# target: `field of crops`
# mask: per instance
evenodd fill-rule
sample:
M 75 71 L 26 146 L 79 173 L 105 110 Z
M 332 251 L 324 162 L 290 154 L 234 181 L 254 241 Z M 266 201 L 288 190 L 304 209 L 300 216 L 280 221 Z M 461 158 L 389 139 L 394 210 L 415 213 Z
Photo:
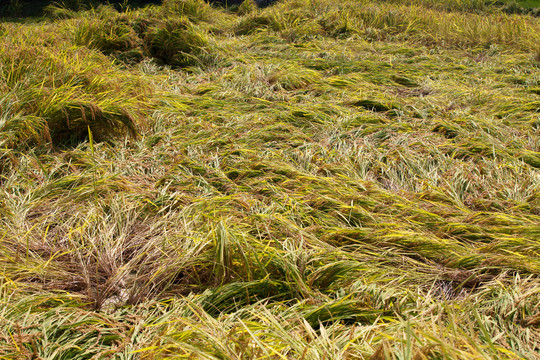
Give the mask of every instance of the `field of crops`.
M 0 24 L 0 359 L 300 359 L 304 360 L 540 359 L 540 16 L 540 2 L 514 3 L 473 0 L 283 0 L 260 10 L 252 0 L 227 8 L 211 6 L 201 0 L 164 0 L 163 4 L 131 8 L 128 3 L 77 10 L 59 2 L 47 7 L 40 18 L 5 18 Z

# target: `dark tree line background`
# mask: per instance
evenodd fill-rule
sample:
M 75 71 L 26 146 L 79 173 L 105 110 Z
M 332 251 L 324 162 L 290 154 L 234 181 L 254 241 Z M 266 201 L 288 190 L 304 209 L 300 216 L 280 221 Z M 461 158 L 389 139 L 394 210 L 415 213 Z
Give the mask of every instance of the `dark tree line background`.
M 102 4 L 110 4 L 118 8 L 128 5 L 132 8 L 142 7 L 151 4 L 159 4 L 162 0 L 0 0 L 0 17 L 9 18 L 32 17 L 38 17 L 44 15 L 44 8 L 48 5 L 55 3 L 67 8 L 74 10 L 79 10 Z M 240 4 L 245 0 L 205 0 L 208 2 L 222 6 L 231 6 Z M 262 7 L 267 6 L 277 0 L 255 0 L 256 4 Z
M 63 7 L 75 10 L 79 10 L 102 4 L 109 4 L 118 7 L 124 4 L 128 4 L 132 7 L 139 7 L 151 4 L 157 4 L 161 3 L 161 0 L 88 0 L 0 0 L 0 17 L 30 17 L 43 15 L 45 7 L 52 4 L 57 4 Z

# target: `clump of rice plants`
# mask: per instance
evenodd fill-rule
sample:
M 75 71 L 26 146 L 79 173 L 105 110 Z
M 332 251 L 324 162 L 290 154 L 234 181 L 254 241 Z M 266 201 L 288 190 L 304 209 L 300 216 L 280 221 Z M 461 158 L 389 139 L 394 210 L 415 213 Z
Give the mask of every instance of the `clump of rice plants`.
M 100 19 L 96 19 L 89 21 L 85 21 L 77 25 L 74 36 L 74 41 L 76 45 L 84 45 L 90 48 L 97 49 L 108 55 L 119 55 L 123 53 L 132 52 L 139 51 L 139 57 L 143 57 L 142 49 L 143 41 L 129 24 L 127 17 L 116 16 L 104 20 Z
M 245 15 L 256 12 L 258 8 L 255 0 L 247 0 L 242 2 L 238 8 L 237 11 L 239 15 Z
M 268 82 L 274 86 L 288 90 L 295 90 L 304 88 L 317 83 L 321 80 L 321 75 L 316 71 L 310 69 L 299 67 L 293 67 L 285 66 L 279 68 L 272 74 L 268 78 Z
M 157 26 L 151 27 L 145 37 L 150 54 L 164 63 L 174 66 L 183 67 L 194 65 L 201 64 L 209 53 L 210 43 L 207 36 L 203 31 L 199 29 L 185 18 L 179 18 L 175 19 L 169 19 L 159 23 Z
M 41 143 L 52 140 L 57 143 L 85 138 L 89 129 L 96 134 L 96 140 L 126 134 L 135 135 L 139 124 L 137 118 L 145 106 L 144 94 L 136 95 L 130 92 L 130 81 L 117 81 L 107 75 L 107 67 L 111 68 L 111 62 L 105 58 L 82 49 L 59 48 L 52 50 L 44 44 L 32 44 L 30 40 L 5 38 L 3 42 L 6 46 L 0 56 L 4 62 L 2 67 L 3 77 L 2 85 L 6 92 L 3 98 L 6 105 L 4 114 L 5 124 L 3 133 L 10 137 L 10 147 L 26 143 Z M 9 34 L 16 38 L 14 27 Z M 18 128 L 19 133 L 13 132 Z M 119 91 L 123 84 L 123 90 Z
M 164 0 L 162 6 L 162 11 L 167 14 L 179 16 L 183 16 L 187 17 L 190 21 L 208 21 L 213 20 L 213 16 L 216 16 L 218 13 L 212 9 L 210 5 L 206 1 L 202 0 Z
M 146 11 L 145 15 L 125 14 L 118 14 L 112 9 L 112 13 L 103 13 L 99 16 L 90 20 L 83 20 L 75 24 L 74 31 L 74 41 L 76 45 L 82 45 L 99 50 L 107 55 L 111 55 L 127 64 L 141 61 L 145 57 L 152 57 L 165 64 L 177 67 L 185 67 L 204 64 L 211 56 L 213 46 L 205 30 L 191 22 L 187 16 L 179 15 L 184 13 L 184 3 L 171 2 L 164 5 L 164 10 L 157 12 L 151 9 Z M 177 14 L 172 17 L 165 14 Z M 161 19 L 164 15 L 166 19 Z

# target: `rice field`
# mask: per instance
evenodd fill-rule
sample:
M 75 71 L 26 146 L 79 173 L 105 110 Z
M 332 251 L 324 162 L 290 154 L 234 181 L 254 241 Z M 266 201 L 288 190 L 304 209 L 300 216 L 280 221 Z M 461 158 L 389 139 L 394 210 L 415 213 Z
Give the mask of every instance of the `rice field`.
M 160 4 L 132 8 L 127 1 L 119 5 L 74 6 L 76 2 L 52 3 L 38 17 L 6 17 L 0 23 L 0 359 L 298 359 L 307 360 L 540 359 L 540 16 L 540 3 L 475 0 L 282 0 L 260 9 L 253 0 L 227 7 L 212 6 L 201 0 L 165 0 Z

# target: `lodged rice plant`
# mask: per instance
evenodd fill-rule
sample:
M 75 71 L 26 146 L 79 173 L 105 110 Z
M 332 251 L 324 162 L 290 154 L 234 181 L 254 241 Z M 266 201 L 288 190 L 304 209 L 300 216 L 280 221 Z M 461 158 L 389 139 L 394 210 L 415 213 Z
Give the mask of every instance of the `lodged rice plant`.
M 107 55 L 111 55 L 122 62 L 129 63 L 134 63 L 142 61 L 144 57 L 152 57 L 165 64 L 177 67 L 186 67 L 196 64 L 203 64 L 211 58 L 212 50 L 214 46 L 205 31 L 190 21 L 194 14 L 198 14 L 202 11 L 195 12 L 196 7 L 184 8 L 184 3 L 169 2 L 163 5 L 163 9 L 156 10 L 151 8 L 140 14 L 129 13 L 119 14 L 112 8 L 103 7 L 93 14 L 94 18 L 89 20 L 84 19 L 74 23 L 74 41 L 76 45 L 81 45 L 96 49 Z
M 481 1 L 427 0 L 348 1 L 284 0 L 262 9 L 254 2 L 219 8 L 198 0 L 173 0 L 144 8 L 112 7 L 53 9 L 44 19 L 0 22 L 0 359 L 109 359 L 537 359 L 540 352 L 540 180 L 538 19 L 527 12 L 507 12 L 511 5 Z
M 50 48 L 46 43 L 48 39 L 39 39 L 35 33 L 28 39 L 22 38 L 17 39 L 18 27 L 12 27 L 6 35 L 2 54 L 2 86 L 5 90 L 3 97 L 4 109 L 3 113 L 6 131 L 2 131 L 2 136 L 8 136 L 11 147 L 29 143 L 40 143 L 51 141 L 58 143 L 85 138 L 89 128 L 98 139 L 123 134 L 135 135 L 138 130 L 140 113 L 146 106 L 145 93 L 139 94 L 133 92 L 136 81 L 111 76 L 111 61 L 86 49 L 62 48 Z M 21 130 L 17 133 L 12 132 L 17 128 Z
M 210 44 L 207 36 L 200 30 L 185 18 L 166 20 L 155 27 L 152 27 L 146 35 L 149 51 L 151 55 L 165 63 L 173 66 L 184 67 L 201 63 L 210 51 Z

